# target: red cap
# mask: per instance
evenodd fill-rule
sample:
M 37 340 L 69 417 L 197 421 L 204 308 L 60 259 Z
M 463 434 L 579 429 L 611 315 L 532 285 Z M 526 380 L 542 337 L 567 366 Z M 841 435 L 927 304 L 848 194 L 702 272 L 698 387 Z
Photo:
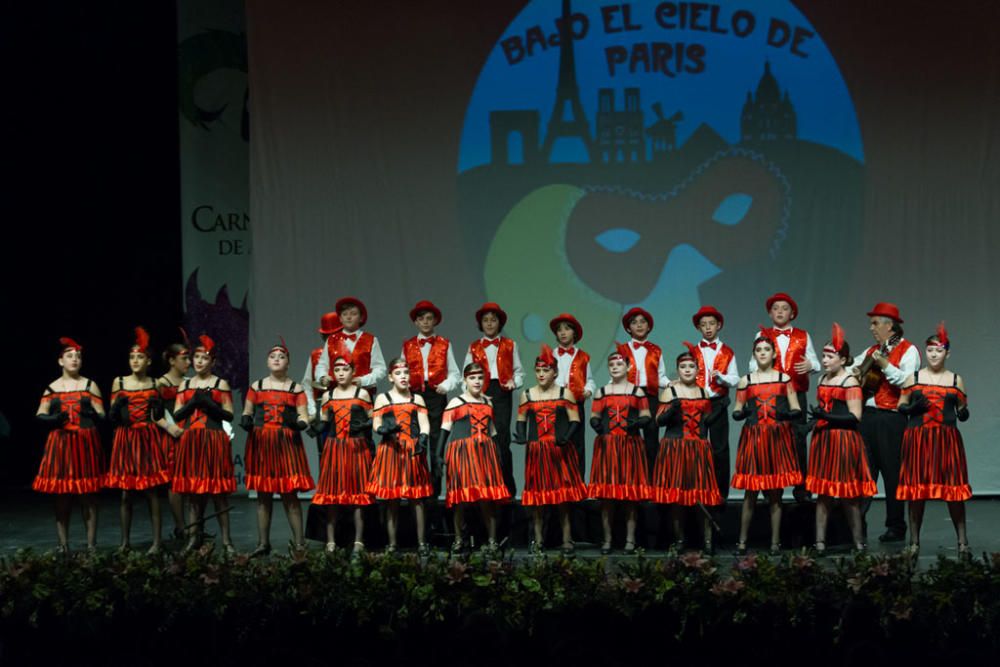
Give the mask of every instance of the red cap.
M 582 340 L 583 334 L 583 327 L 573 315 L 566 313 L 561 313 L 550 321 L 550 329 L 554 334 L 558 326 L 561 322 L 565 322 L 573 328 L 575 333 L 575 342 Z
M 434 314 L 436 321 L 435 326 L 442 321 L 442 315 L 440 309 L 428 300 L 422 300 L 417 302 L 413 308 L 409 312 L 409 314 L 411 321 L 415 320 L 421 313 L 429 311 Z
M 134 331 L 135 331 L 136 340 L 131 349 L 136 350 L 148 355 L 148 353 L 150 338 L 148 332 L 142 327 L 136 327 Z
M 769 312 L 776 301 L 785 301 L 790 305 L 792 312 L 791 320 L 796 319 L 798 314 L 798 307 L 796 302 L 786 293 L 779 292 L 774 294 L 766 300 L 766 311 Z
M 361 319 L 360 326 L 364 326 L 367 321 L 367 309 L 363 302 L 355 297 L 347 296 L 339 299 L 335 305 L 335 311 L 339 314 L 347 307 L 354 306 L 359 309 Z
M 642 315 L 647 321 L 649 325 L 649 331 L 652 331 L 654 323 L 652 315 L 644 309 L 639 307 L 633 307 L 623 316 L 622 323 L 624 328 L 628 333 L 632 319 L 638 315 Z
M 886 302 L 879 302 L 874 306 L 872 310 L 867 313 L 868 317 L 879 316 L 888 317 L 900 324 L 904 322 L 900 316 L 898 306 L 894 304 Z
M 342 330 L 342 326 L 337 312 L 327 312 L 321 318 L 321 325 L 317 332 L 323 335 L 331 335 Z
M 498 316 L 501 331 L 504 327 L 507 320 L 507 314 L 496 302 L 485 302 L 476 312 L 475 317 L 480 330 L 482 330 L 481 320 L 486 313 L 492 312 Z
M 712 316 L 716 318 L 720 325 L 724 325 L 724 317 L 714 306 L 706 305 L 708 306 L 703 306 L 692 316 L 692 321 L 696 329 L 699 325 L 701 318 L 707 316 Z

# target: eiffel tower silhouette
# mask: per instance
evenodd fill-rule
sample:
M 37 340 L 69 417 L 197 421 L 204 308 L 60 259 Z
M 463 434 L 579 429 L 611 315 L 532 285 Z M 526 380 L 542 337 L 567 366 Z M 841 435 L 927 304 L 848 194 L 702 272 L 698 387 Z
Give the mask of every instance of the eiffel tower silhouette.
M 571 13 L 570 0 L 562 0 L 562 13 L 559 30 L 560 34 L 560 49 L 559 72 L 555 104 L 548 123 L 543 153 L 546 162 L 551 162 L 551 153 L 555 140 L 561 138 L 577 138 L 582 142 L 592 163 L 596 160 L 594 143 L 590 133 L 590 129 L 580 100 L 575 68 L 575 60 L 572 30 L 570 19 Z

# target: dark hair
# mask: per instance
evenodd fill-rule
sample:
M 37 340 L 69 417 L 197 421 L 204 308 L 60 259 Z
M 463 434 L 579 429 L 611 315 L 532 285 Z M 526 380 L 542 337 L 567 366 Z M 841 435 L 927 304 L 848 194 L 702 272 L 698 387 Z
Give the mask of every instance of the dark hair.
M 940 338 L 937 334 L 933 334 L 925 339 L 925 347 L 934 344 L 938 346 L 943 346 L 946 351 L 950 349 L 950 341 L 945 343 L 942 345 Z
M 485 370 L 482 365 L 476 362 L 471 362 L 464 367 L 463 372 L 463 379 L 467 377 L 472 374 L 479 373 L 484 373 L 485 375 Z
M 675 366 L 678 367 L 681 362 L 685 360 L 690 360 L 694 362 L 697 367 L 698 362 L 690 351 L 686 351 L 681 353 L 676 357 Z
M 762 342 L 766 342 L 771 348 L 772 352 L 776 352 L 777 348 L 775 342 L 771 338 L 764 336 L 758 336 L 754 341 L 753 345 L 754 351 L 758 344 Z
M 169 365 L 173 359 L 180 355 L 183 352 L 190 354 L 190 350 L 187 345 L 180 343 L 174 343 L 167 346 L 162 353 L 162 357 L 165 364 Z
M 405 358 L 401 357 L 396 357 L 391 359 L 387 366 L 390 375 L 392 371 L 397 365 L 406 367 L 408 370 L 409 366 Z M 353 366 L 353 362 L 351 365 Z
M 850 352 L 850 348 L 849 344 L 845 339 L 840 349 L 835 352 L 839 358 L 843 359 L 845 368 L 853 365 L 853 357 Z M 832 341 L 823 347 L 823 351 L 829 351 L 833 345 Z

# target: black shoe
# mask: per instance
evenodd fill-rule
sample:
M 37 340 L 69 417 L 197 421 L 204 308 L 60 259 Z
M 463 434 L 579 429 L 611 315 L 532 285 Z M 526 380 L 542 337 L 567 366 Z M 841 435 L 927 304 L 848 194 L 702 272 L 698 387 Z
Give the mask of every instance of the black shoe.
M 804 503 L 813 502 L 813 494 L 803 486 L 798 486 L 793 489 L 793 497 L 796 502 L 801 504 Z
M 899 531 L 901 530 L 890 528 L 877 538 L 881 543 L 896 542 L 902 542 L 905 538 L 905 530 Z

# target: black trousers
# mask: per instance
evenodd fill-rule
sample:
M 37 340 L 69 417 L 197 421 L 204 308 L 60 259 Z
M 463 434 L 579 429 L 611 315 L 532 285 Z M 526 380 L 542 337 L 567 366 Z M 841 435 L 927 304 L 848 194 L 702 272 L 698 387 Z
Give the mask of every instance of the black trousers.
M 429 436 L 428 450 L 429 464 L 433 459 L 440 434 L 443 413 L 448 401 L 447 396 L 432 390 L 419 392 L 427 407 L 430 431 Z M 439 497 L 442 487 L 442 477 L 434 476 L 432 471 L 431 478 L 435 498 Z M 433 472 L 433 465 L 428 466 Z
M 646 398 L 651 417 L 650 423 L 642 430 L 642 434 L 647 458 L 649 482 L 652 482 L 652 476 L 659 448 L 659 428 L 656 423 L 656 416 L 659 405 L 658 397 L 647 393 Z
M 805 424 L 807 419 L 808 396 L 806 392 L 797 392 L 797 398 L 801 411 L 801 415 L 796 419 L 791 421 L 793 428 L 793 434 L 798 464 L 804 479 L 808 471 L 807 454 L 807 434 L 804 428 L 797 427 Z M 795 490 L 805 490 L 805 483 L 795 486 Z
M 872 477 L 877 481 L 880 473 L 883 477 L 886 495 L 886 515 L 885 526 L 889 529 L 905 533 L 904 502 L 896 499 L 896 490 L 898 485 L 901 459 L 901 446 L 906 424 L 906 417 L 895 411 L 869 407 L 864 407 L 860 428 L 861 435 L 865 445 Z M 863 512 L 867 513 L 871 503 L 870 497 L 862 503 Z
M 725 409 L 719 405 L 723 397 L 719 396 L 712 399 L 712 410 L 722 410 L 723 414 L 709 428 L 709 440 L 712 448 L 714 472 L 719 492 L 722 498 L 722 505 L 717 507 L 718 511 L 724 510 L 730 486 L 730 468 L 729 417 Z
M 573 445 L 576 451 L 579 469 L 582 480 L 587 484 L 587 477 L 585 476 L 586 466 L 586 455 L 585 440 L 586 432 L 590 427 L 590 414 L 585 411 L 585 401 L 578 401 L 577 408 L 581 423 L 571 439 Z
M 485 393 L 492 399 L 494 424 L 497 432 L 494 439 L 496 443 L 505 483 L 512 496 L 516 495 L 516 484 L 514 476 L 511 446 L 510 426 L 512 417 L 513 402 L 512 400 L 513 392 L 502 388 L 498 379 L 491 379 Z

